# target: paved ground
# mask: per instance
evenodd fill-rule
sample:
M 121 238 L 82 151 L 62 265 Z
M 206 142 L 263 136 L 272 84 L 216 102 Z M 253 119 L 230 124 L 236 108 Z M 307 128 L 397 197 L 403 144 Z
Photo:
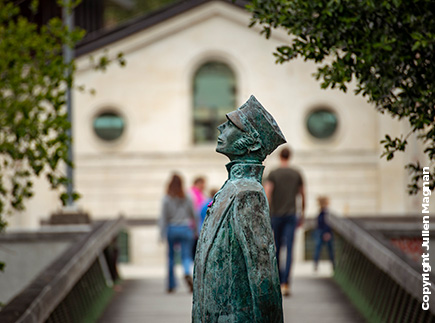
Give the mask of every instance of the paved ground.
M 128 266 L 123 266 L 120 271 L 125 279 L 98 323 L 141 323 L 145 322 L 154 323 L 177 323 L 190 322 L 191 308 L 191 295 L 183 284 L 174 294 L 166 294 L 164 286 L 164 268 L 156 267 L 152 268 Z M 318 275 L 313 273 L 310 262 L 295 265 L 294 273 L 292 296 L 284 299 L 283 303 L 286 323 L 313 323 L 317 322 L 328 323 L 359 323 L 364 321 L 331 278 L 331 272 L 328 264 L 321 264 Z

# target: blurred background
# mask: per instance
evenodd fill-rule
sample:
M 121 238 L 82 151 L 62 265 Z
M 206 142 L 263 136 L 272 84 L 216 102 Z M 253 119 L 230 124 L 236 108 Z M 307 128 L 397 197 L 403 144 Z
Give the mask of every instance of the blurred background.
M 200 175 L 205 179 L 205 192 L 222 186 L 227 177 L 225 165 L 229 160 L 215 152 L 218 125 L 226 120 L 225 114 L 240 106 L 253 94 L 275 118 L 293 151 L 292 165 L 301 171 L 305 180 L 307 226 L 297 232 L 295 250 L 296 272 L 311 276 L 312 244 L 309 240 L 318 210 L 316 200 L 319 195 L 328 195 L 335 216 L 346 218 L 404 218 L 421 216 L 421 194 L 410 196 L 405 189 L 410 178 L 403 166 L 411 161 L 425 161 L 418 142 L 412 136 L 407 151 L 388 162 L 380 158 L 382 147 L 379 143 L 386 133 L 397 135 L 408 132 L 407 124 L 377 112 L 363 97 L 337 90 L 322 90 L 312 75 L 316 69 L 315 64 L 298 59 L 279 66 L 272 54 L 276 47 L 290 40 L 284 31 L 274 30 L 269 40 L 259 35 L 260 27 L 248 27 L 252 15 L 244 9 L 245 2 L 195 0 L 189 1 L 165 0 L 83 0 L 75 11 L 75 24 L 87 30 L 87 34 L 75 50 L 77 66 L 76 83 L 95 90 L 95 94 L 73 91 L 72 114 L 75 188 L 82 196 L 74 208 L 89 215 L 92 221 L 124 219 L 117 245 L 120 273 L 137 279 L 144 276 L 164 278 L 166 265 L 165 245 L 159 242 L 157 221 L 170 176 L 175 171 L 182 174 L 186 191 Z M 8 233 L 35 232 L 48 223 L 51 215 L 61 210 L 61 203 L 43 178 L 35 181 L 36 195 L 26 203 L 26 210 L 8 217 Z M 89 61 L 89 55 L 97 57 L 107 52 L 109 56 L 122 51 L 127 63 L 125 67 L 111 66 L 103 73 L 96 73 Z M 41 10 L 36 19 L 42 23 L 58 13 L 53 0 L 40 1 Z M 276 151 L 265 160 L 265 176 L 280 163 Z M 333 271 L 326 265 L 318 276 L 329 277 Z M 66 249 L 58 247 L 46 264 Z M 430 204 L 430 213 L 435 213 L 435 203 Z M 163 283 L 155 289 L 164 292 Z M 23 13 L 27 2 L 22 1 Z M 151 319 L 143 322 L 159 322 Z

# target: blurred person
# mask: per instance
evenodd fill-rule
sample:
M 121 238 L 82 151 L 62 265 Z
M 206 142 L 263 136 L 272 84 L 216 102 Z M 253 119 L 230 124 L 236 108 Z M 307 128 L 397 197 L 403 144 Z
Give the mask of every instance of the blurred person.
M 200 220 L 199 231 L 200 231 L 204 222 L 209 206 L 211 206 L 212 203 L 215 195 L 217 193 L 218 189 L 214 188 L 210 190 L 210 196 L 203 204 L 200 214 Z
M 181 246 L 181 258 L 184 271 L 184 278 L 191 292 L 193 289 L 193 282 L 191 273 L 193 260 L 192 255 L 192 248 L 196 230 L 194 208 L 191 200 L 186 195 L 183 189 L 183 183 L 182 179 L 178 174 L 174 174 L 171 179 L 167 189 L 167 193 L 163 199 L 162 211 L 159 222 L 160 226 L 160 233 L 162 239 L 166 238 L 168 242 L 168 270 L 167 293 L 175 292 L 176 284 L 176 279 L 174 271 L 175 262 L 174 257 L 176 244 Z
M 288 165 L 291 157 L 291 152 L 289 148 L 285 147 L 280 151 L 280 167 L 272 171 L 269 175 L 264 186 L 265 192 L 269 202 L 272 228 L 274 235 L 276 250 L 276 257 L 280 274 L 281 291 L 284 296 L 290 296 L 290 291 L 292 256 L 295 229 L 304 222 L 305 200 L 304 185 L 301 173 Z M 286 259 L 284 268 L 282 268 L 280 261 L 280 249 L 284 244 L 287 250 Z M 297 217 L 297 205 L 296 200 L 299 195 L 301 198 L 301 211 L 299 219 Z
M 200 213 L 204 203 L 207 198 L 204 192 L 206 183 L 205 178 L 201 176 L 199 176 L 194 179 L 192 187 L 190 189 L 190 196 L 193 203 L 195 214 L 195 223 L 198 230 L 196 232 L 192 248 L 192 254 L 194 258 L 195 256 L 196 248 L 198 240 L 199 233 L 201 220 L 200 219 Z
M 328 208 L 329 204 L 329 199 L 325 196 L 320 196 L 317 198 L 320 211 L 317 220 L 316 241 L 314 259 L 314 270 L 317 271 L 318 267 L 318 263 L 322 247 L 326 243 L 329 252 L 329 256 L 332 263 L 333 267 L 335 267 L 334 259 L 333 246 L 333 234 L 331 229 L 328 223 L 328 218 L 330 213 Z
M 203 204 L 207 197 L 206 196 L 204 192 L 206 183 L 205 178 L 201 176 L 199 176 L 194 179 L 192 187 L 190 189 L 190 193 L 193 203 L 194 208 L 199 214 L 201 207 L 202 209 Z

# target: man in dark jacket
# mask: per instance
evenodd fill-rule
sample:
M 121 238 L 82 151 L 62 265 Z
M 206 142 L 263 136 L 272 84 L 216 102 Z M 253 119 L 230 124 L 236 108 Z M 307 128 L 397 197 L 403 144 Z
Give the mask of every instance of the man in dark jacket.
M 226 166 L 230 176 L 221 189 L 217 192 L 207 213 L 199 240 L 195 260 L 192 322 L 255 322 L 274 323 L 283 322 L 282 300 L 272 232 L 270 224 L 268 203 L 261 183 L 263 170 L 262 162 L 276 147 L 286 141 L 274 119 L 252 95 L 249 100 L 237 110 L 227 114 L 228 121 L 217 128 L 221 133 L 218 138 L 216 151 L 227 156 L 232 161 Z

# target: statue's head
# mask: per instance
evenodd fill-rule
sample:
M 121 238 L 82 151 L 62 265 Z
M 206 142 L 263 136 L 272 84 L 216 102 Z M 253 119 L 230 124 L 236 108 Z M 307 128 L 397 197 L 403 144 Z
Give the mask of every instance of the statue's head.
M 221 133 L 218 137 L 216 151 L 225 155 L 231 160 L 256 160 L 261 162 L 280 145 L 286 142 L 285 138 L 274 119 L 252 95 L 246 103 L 236 110 L 231 112 L 226 115 L 228 120 L 217 128 Z

